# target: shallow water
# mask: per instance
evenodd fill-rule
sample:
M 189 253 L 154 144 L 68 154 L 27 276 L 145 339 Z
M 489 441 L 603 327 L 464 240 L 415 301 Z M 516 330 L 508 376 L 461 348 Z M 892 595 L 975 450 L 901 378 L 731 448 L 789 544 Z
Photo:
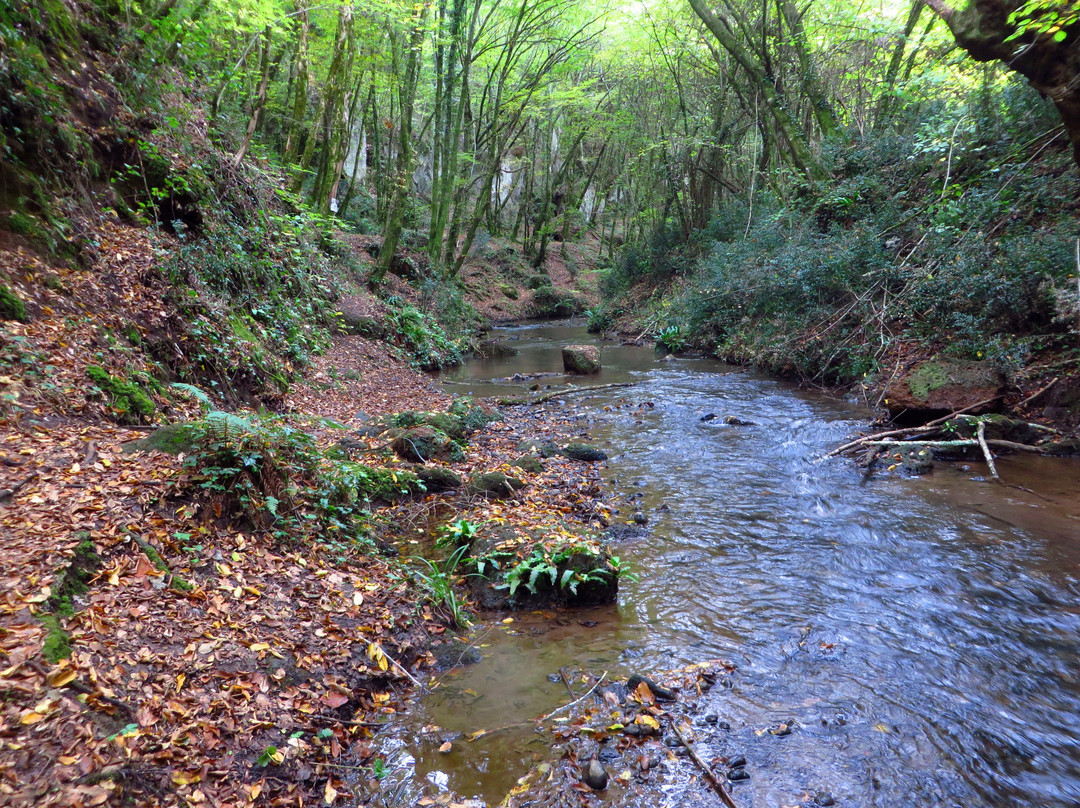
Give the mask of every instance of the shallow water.
M 732 788 L 741 807 L 795 805 L 822 791 L 844 806 L 1080 806 L 1080 477 L 1076 460 L 1000 458 L 1005 488 L 986 481 L 982 464 L 939 464 L 928 477 L 865 476 L 847 460 L 816 461 L 865 423 L 869 413 L 844 402 L 706 360 L 660 361 L 652 350 L 603 344 L 604 372 L 580 384 L 635 382 L 634 386 L 567 398 L 568 411 L 588 416 L 592 435 L 613 454 L 604 475 L 650 517 L 649 535 L 614 549 L 641 577 L 622 584 L 617 607 L 561 614 L 555 621 L 525 615 L 477 629 L 484 660 L 444 679 L 440 688 L 423 700 L 415 721 L 440 727 L 420 742 L 389 742 L 392 753 L 423 779 L 496 804 L 547 747 L 529 728 L 502 732 L 472 743 L 456 742 L 450 756 L 435 751 L 444 738 L 541 716 L 569 699 L 565 685 L 546 678 L 561 668 L 622 676 L 724 657 L 739 666 L 731 688 L 712 691 L 708 707 L 732 727 L 703 740 L 715 754 L 744 753 L 751 779 Z M 597 342 L 582 329 L 563 325 L 503 329 L 522 353 L 511 359 L 473 363 L 442 377 L 451 392 L 519 392 L 497 377 L 560 369 L 559 347 L 569 342 Z M 680 805 L 683 798 L 675 782 L 642 800 L 641 805 Z M 785 738 L 762 731 L 791 718 L 798 728 Z M 726 414 L 755 422 L 751 428 L 723 425 Z M 559 376 L 536 379 L 541 386 L 568 381 Z

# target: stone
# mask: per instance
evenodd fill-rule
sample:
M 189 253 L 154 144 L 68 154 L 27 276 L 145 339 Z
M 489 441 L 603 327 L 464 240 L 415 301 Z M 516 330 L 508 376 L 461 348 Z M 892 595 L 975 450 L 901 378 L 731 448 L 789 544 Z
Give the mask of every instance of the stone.
M 606 789 L 608 783 L 609 775 L 597 759 L 593 757 L 584 768 L 582 774 L 582 779 L 584 783 L 594 790 L 600 791 Z
M 903 448 L 901 459 L 901 464 L 904 470 L 913 474 L 926 474 L 933 470 L 933 456 L 930 450 L 924 446 L 916 445 Z
M 411 469 L 428 492 L 436 493 L 460 487 L 464 485 L 461 476 L 451 469 L 443 466 L 416 466 Z
M 495 359 L 512 357 L 518 355 L 518 350 L 511 346 L 500 340 L 487 339 L 479 342 L 476 347 L 475 352 L 478 357 L 486 359 Z
M 976 415 L 992 411 L 1001 399 L 993 400 L 1005 391 L 1005 379 L 999 370 L 986 361 L 970 361 L 940 356 L 917 364 L 888 385 L 884 395 L 884 402 L 892 418 L 910 421 L 924 420 L 942 414 L 970 408 L 969 414 Z
M 512 465 L 527 472 L 537 474 L 543 472 L 544 468 L 543 463 L 536 457 L 532 455 L 524 455 L 512 461 Z
M 751 421 L 741 419 L 735 416 L 728 416 L 724 418 L 724 423 L 731 426 L 756 426 L 757 424 Z
M 403 430 L 392 442 L 393 451 L 404 460 L 416 463 L 425 463 L 431 459 L 454 460 L 462 459 L 463 453 L 460 447 L 441 431 L 428 426 L 418 426 Z
M 516 447 L 518 451 L 538 455 L 545 458 L 553 457 L 559 453 L 559 447 L 552 441 L 544 439 L 527 439 L 521 441 Z
M 590 345 L 569 345 L 562 348 L 563 367 L 567 373 L 581 375 L 589 375 L 599 373 L 601 369 L 600 351 L 598 347 Z
M 519 478 L 513 477 L 501 472 L 487 472 L 474 475 L 470 480 L 467 487 L 468 493 L 493 499 L 497 499 L 509 497 L 525 486 L 525 482 Z
M 587 444 L 579 443 L 570 443 L 560 449 L 560 454 L 570 459 L 585 462 L 596 462 L 608 460 L 608 455 L 604 452 L 596 447 Z

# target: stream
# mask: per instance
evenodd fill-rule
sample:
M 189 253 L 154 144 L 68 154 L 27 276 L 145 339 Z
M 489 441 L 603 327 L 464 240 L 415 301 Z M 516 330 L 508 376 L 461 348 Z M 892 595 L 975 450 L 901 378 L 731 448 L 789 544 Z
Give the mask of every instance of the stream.
M 562 682 L 547 678 L 563 668 L 621 677 L 721 658 L 738 665 L 731 688 L 715 688 L 705 699 L 721 723 L 703 738 L 710 754 L 745 754 L 749 779 L 730 786 L 741 808 L 805 805 L 814 794 L 829 794 L 840 806 L 1080 806 L 1080 477 L 1075 460 L 1005 456 L 998 463 L 1006 488 L 987 481 L 982 464 L 937 464 L 932 474 L 916 478 L 884 473 L 867 478 L 849 459 L 816 460 L 868 422 L 868 409 L 706 359 L 663 361 L 651 349 L 602 343 L 576 325 L 549 324 L 501 329 L 492 334 L 520 350 L 518 357 L 473 362 L 440 377 L 453 394 L 510 395 L 525 386 L 492 380 L 561 368 L 560 345 L 587 342 L 602 345 L 604 371 L 579 385 L 634 381 L 634 386 L 566 398 L 567 408 L 611 456 L 603 474 L 613 486 L 622 521 L 638 508 L 649 517 L 648 532 L 613 548 L 640 578 L 622 582 L 617 606 L 482 624 L 471 634 L 484 659 L 449 676 L 418 705 L 413 726 L 437 725 L 432 737 L 406 733 L 386 740 L 389 763 L 412 777 L 496 805 L 550 745 L 528 727 L 455 744 L 449 756 L 436 751 L 443 739 L 544 714 L 570 699 Z M 621 797 L 620 805 L 687 805 L 677 768 L 651 794 Z M 765 730 L 793 719 L 795 730 L 782 738 Z M 722 422 L 729 414 L 757 424 L 739 428 Z M 568 383 L 563 376 L 536 379 L 541 386 Z

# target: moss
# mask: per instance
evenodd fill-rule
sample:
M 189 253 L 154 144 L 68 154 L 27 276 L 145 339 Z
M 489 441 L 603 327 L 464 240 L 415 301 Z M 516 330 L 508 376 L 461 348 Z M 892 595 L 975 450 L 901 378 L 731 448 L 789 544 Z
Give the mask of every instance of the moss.
M 47 605 L 54 614 L 67 617 L 73 615 L 75 611 L 73 598 L 83 594 L 88 590 L 89 585 L 100 566 L 100 559 L 88 533 L 80 533 L 75 536 L 82 539 L 67 566 L 59 572 L 52 588 L 52 592 Z
M 0 320 L 13 320 L 26 323 L 29 319 L 26 310 L 24 302 L 12 292 L 4 285 L 0 283 Z
M 517 300 L 519 297 L 519 293 L 516 288 L 507 284 L 500 284 L 499 289 L 504 296 L 512 300 Z
M 99 366 L 87 366 L 86 371 L 87 375 L 102 391 L 110 396 L 110 403 L 123 421 L 133 418 L 137 421 L 150 418 L 157 408 L 154 402 L 138 384 L 112 376 Z
M 47 631 L 42 652 L 47 661 L 54 664 L 63 659 L 70 657 L 72 651 L 69 636 L 61 626 L 59 618 L 53 614 L 42 614 L 37 617 Z
M 945 368 L 942 364 L 935 362 L 927 362 L 908 378 L 908 386 L 913 396 L 919 399 L 927 399 L 932 392 L 948 384 L 949 378 Z
M 189 454 L 195 450 L 202 432 L 198 425 L 190 423 L 176 423 L 160 427 L 145 438 L 131 444 L 133 449 L 148 451 L 161 451 L 172 455 Z

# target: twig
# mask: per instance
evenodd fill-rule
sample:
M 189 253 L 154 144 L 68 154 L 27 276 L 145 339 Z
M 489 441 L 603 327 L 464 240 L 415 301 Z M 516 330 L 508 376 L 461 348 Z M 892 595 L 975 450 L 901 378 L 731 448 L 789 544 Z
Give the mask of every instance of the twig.
M 701 768 L 721 799 L 728 808 L 739 808 L 722 782 L 700 756 L 683 735 L 673 720 L 670 725 L 672 730 L 679 741 L 688 751 L 691 758 Z
M 992 477 L 996 481 L 1001 482 L 994 461 L 993 456 L 987 444 L 985 436 L 985 421 L 979 420 L 977 427 L 977 440 L 982 450 Z
M 354 726 L 368 728 L 378 728 L 388 726 L 390 722 L 368 722 L 342 719 L 331 714 L 319 713 L 315 713 L 314 717 L 333 721 L 340 724 L 348 726 Z
M 582 696 L 568 703 L 545 715 L 529 721 L 518 722 L 498 727 L 488 730 L 481 730 L 473 733 L 467 736 L 467 740 L 471 742 L 492 733 L 539 723 L 549 719 L 566 709 L 574 706 L 590 696 L 605 679 L 608 672 L 604 671 L 593 686 Z
M 1058 381 L 1060 377 L 1055 377 L 1051 382 L 1030 396 L 1018 403 L 1016 408 L 1019 409 L 1028 405 L 1036 399 L 1040 397 L 1052 388 Z
M 537 719 L 536 722 L 541 722 L 551 718 L 560 712 L 576 705 L 592 694 L 606 678 L 608 671 L 605 670 L 590 689 L 580 697 Z
M 25 478 L 11 487 L 10 488 L 0 489 L 0 502 L 12 498 L 19 490 L 39 476 L 39 472 L 35 471 Z
M 953 440 L 919 441 L 909 444 L 898 441 L 883 441 L 865 440 L 862 445 L 900 448 L 906 445 L 916 445 L 931 448 L 952 448 L 975 447 L 980 445 L 977 439 L 959 439 Z M 990 446 L 1022 452 L 1037 454 L 1045 454 L 1045 448 L 998 439 L 987 439 L 986 443 Z

